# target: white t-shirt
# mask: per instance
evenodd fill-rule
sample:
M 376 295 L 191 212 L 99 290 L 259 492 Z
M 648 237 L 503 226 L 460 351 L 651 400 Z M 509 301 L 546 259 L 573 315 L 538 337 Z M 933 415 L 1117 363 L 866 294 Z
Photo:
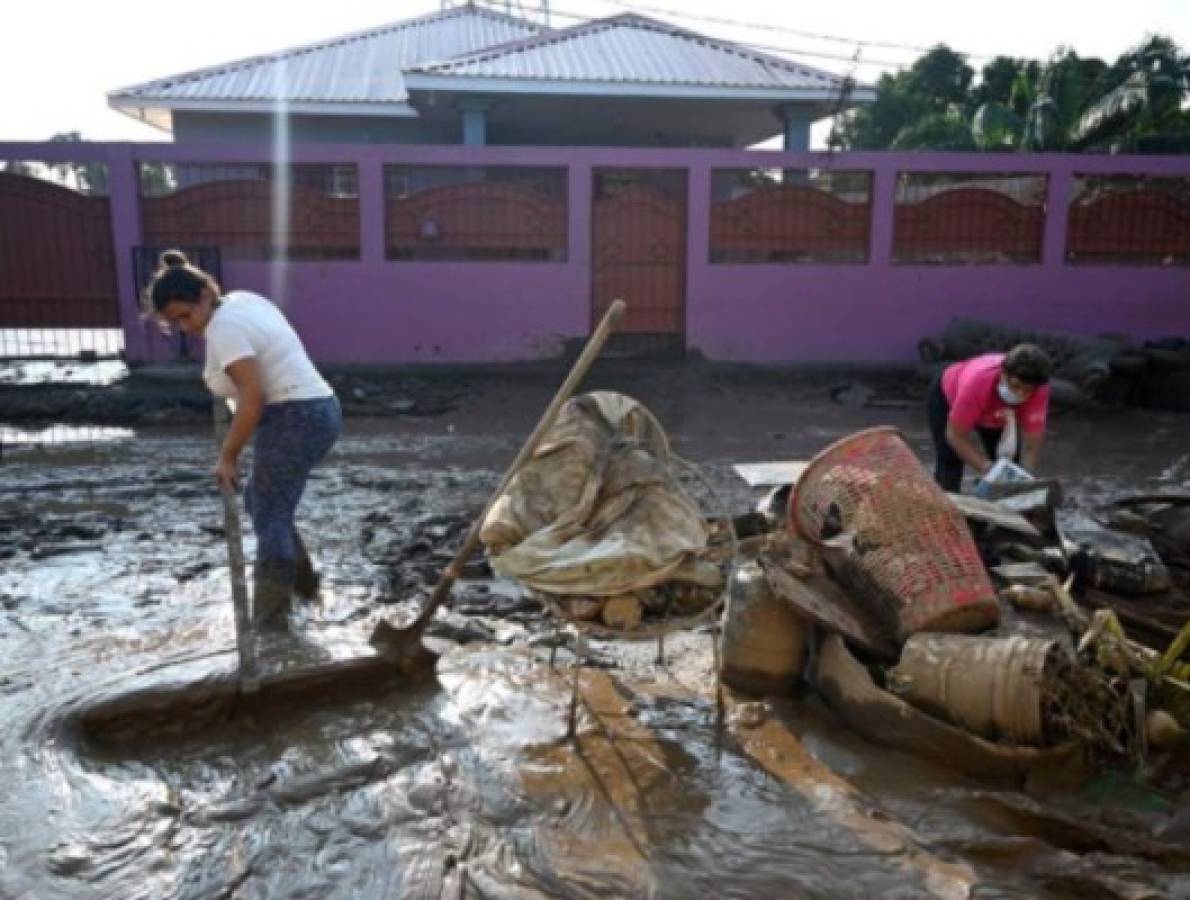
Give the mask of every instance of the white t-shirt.
M 333 390 L 318 372 L 306 353 L 297 334 L 279 309 L 266 298 L 247 291 L 233 291 L 223 296 L 204 332 L 206 351 L 203 378 L 214 395 L 230 399 L 236 395 L 235 385 L 225 371 L 228 365 L 243 358 L 255 357 L 261 372 L 264 400 L 268 404 L 333 396 Z

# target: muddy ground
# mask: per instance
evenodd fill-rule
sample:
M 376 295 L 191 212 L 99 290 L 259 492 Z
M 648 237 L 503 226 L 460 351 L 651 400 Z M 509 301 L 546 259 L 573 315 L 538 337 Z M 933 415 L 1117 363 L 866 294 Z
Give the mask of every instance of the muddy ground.
M 234 666 L 230 594 L 217 498 L 209 476 L 214 450 L 201 405 L 172 428 L 153 423 L 148 402 L 142 415 L 123 414 L 135 437 L 91 445 L 5 446 L 0 484 L 0 897 L 453 897 L 885 897 L 1190 896 L 1190 784 L 1151 790 L 1129 772 L 1109 772 L 1078 790 L 994 785 L 863 741 L 808 695 L 731 708 L 725 727 L 716 724 L 709 635 L 692 633 L 669 641 L 661 665 L 654 645 L 594 642 L 583 681 L 579 740 L 564 740 L 572 642 L 511 585 L 490 581 L 477 564 L 430 628 L 442 656 L 435 676 L 359 702 L 309 703 L 214 725 L 107 746 L 80 736 L 76 714 L 89 704 L 142 687 L 201 679 Z M 294 617 L 301 644 L 271 646 L 271 664 L 359 654 L 376 617 L 407 615 L 536 420 L 558 378 L 541 374 L 380 384 L 351 400 L 360 406 L 331 457 L 314 475 L 300 517 L 325 578 L 322 603 Z M 755 498 L 730 470 L 731 462 L 807 457 L 836 437 L 870 424 L 898 425 L 924 457 L 929 453 L 919 384 L 897 379 L 860 379 L 871 391 L 829 379 L 639 369 L 598 371 L 586 386 L 625 390 L 644 401 L 671 432 L 677 451 L 705 467 L 729 504 L 743 511 Z M 1126 493 L 1190 487 L 1190 416 L 1131 411 L 1056 413 L 1044 469 L 1063 478 L 1073 505 Z

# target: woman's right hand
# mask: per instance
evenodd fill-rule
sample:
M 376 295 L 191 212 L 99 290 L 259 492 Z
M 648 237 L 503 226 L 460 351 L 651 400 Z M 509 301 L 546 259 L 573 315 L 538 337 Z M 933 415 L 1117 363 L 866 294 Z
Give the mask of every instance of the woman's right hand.
M 238 490 L 238 473 L 236 460 L 221 454 L 219 460 L 214 470 L 215 481 L 221 490 L 227 489 L 233 491 Z

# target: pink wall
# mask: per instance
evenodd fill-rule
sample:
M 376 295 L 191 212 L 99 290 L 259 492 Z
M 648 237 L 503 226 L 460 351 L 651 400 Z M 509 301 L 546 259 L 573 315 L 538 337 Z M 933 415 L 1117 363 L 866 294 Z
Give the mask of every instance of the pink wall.
M 1190 267 L 1065 265 L 1065 209 L 1074 173 L 1138 173 L 1190 177 L 1190 157 L 1118 157 L 1006 154 L 786 153 L 741 151 L 315 144 L 292 147 L 292 162 L 354 163 L 360 167 L 361 259 L 357 262 L 297 262 L 279 270 L 266 263 L 225 262 L 225 286 L 259 290 L 282 303 L 318 361 L 340 363 L 503 362 L 555 356 L 564 340 L 585 334 L 590 326 L 590 197 L 592 167 L 684 168 L 689 174 L 687 269 L 687 345 L 713 359 L 738 362 L 905 361 L 915 359 L 917 341 L 959 314 L 1021 325 L 1085 332 L 1123 332 L 1139 338 L 1190 333 Z M 397 262 L 384 259 L 382 168 L 385 163 L 553 165 L 569 167 L 569 249 L 567 261 L 558 263 Z M 710 265 L 708 259 L 711 169 L 722 167 L 857 169 L 874 172 L 870 261 L 864 265 Z M 1043 173 L 1048 176 L 1047 218 L 1042 263 L 1035 265 L 892 265 L 890 258 L 895 179 L 899 171 Z M 134 165 L 140 161 L 232 163 L 267 159 L 267 147 L 212 144 L 0 144 L 0 159 L 103 160 L 110 166 L 113 230 L 130 359 L 159 359 L 171 352 L 139 321 L 129 250 L 141 240 Z

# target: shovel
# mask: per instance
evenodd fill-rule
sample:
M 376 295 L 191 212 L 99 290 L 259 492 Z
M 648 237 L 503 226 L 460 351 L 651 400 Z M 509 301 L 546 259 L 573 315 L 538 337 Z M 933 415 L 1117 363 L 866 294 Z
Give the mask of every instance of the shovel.
M 261 673 L 256 655 L 256 636 L 249 606 L 238 499 L 233 488 L 221 486 L 223 520 L 229 560 L 238 666 L 233 671 L 217 673 L 193 683 L 157 685 L 88 703 L 77 715 L 85 736 L 104 745 L 142 742 L 150 736 L 157 739 L 184 738 L 243 716 L 273 715 L 287 708 L 302 708 L 333 699 L 353 699 L 382 693 L 394 686 L 401 672 L 385 657 L 374 655 L 310 664 Z M 214 407 L 216 446 L 223 444 L 230 416 L 225 401 L 217 400 Z
M 478 545 L 482 525 L 492 507 L 505 490 L 511 480 L 536 450 L 545 434 L 552 426 L 562 406 L 566 403 L 597 357 L 610 334 L 623 315 L 626 308 L 624 301 L 618 299 L 613 302 L 544 412 L 536 427 L 523 445 L 480 514 L 474 520 L 460 549 L 441 575 L 428 601 L 411 624 L 399 630 L 383 619 L 376 625 L 370 640 L 374 647 L 403 671 L 415 671 L 431 667 L 438 657 L 421 643 L 422 632 L 441 604 L 446 600 L 464 565 Z

